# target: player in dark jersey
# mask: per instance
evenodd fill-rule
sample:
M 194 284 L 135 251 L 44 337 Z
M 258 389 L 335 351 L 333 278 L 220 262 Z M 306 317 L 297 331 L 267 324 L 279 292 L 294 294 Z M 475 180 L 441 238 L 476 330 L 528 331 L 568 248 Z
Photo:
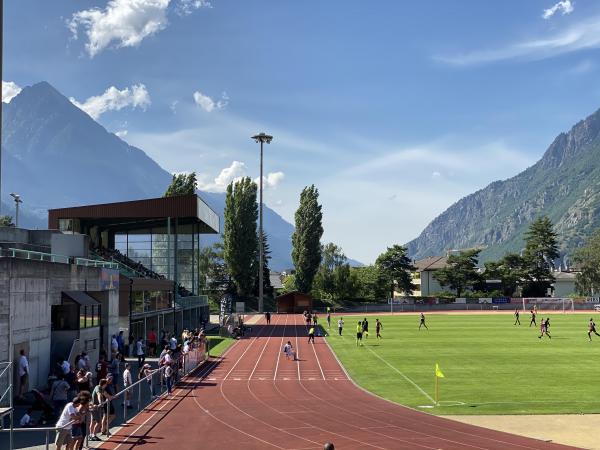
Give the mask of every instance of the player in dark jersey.
M 541 339 L 545 333 L 551 340 L 551 336 L 548 331 L 550 325 L 549 322 L 549 318 L 547 318 L 544 322 L 544 319 L 542 317 L 540 328 L 541 334 L 537 337 Z
M 376 338 L 378 339 L 382 339 L 381 332 L 382 327 L 383 329 L 382 323 L 378 320 L 380 319 L 376 319 Z
M 537 326 L 536 319 L 536 313 L 533 309 L 529 312 L 531 313 L 531 317 L 529 326 L 531 327 L 532 325 Z
M 590 342 L 592 341 L 591 336 L 592 333 L 597 334 L 595 335 L 600 336 L 596 330 L 596 326 L 594 320 L 593 322 L 593 318 L 590 318 L 588 332 L 588 337 Z
M 369 330 L 369 324 L 367 318 L 364 318 L 363 322 L 362 323 L 362 332 L 363 336 L 365 339 L 368 338 Z
M 514 325 L 521 325 L 519 317 L 520 315 L 518 308 L 514 310 L 516 311 L 515 312 L 514 315 L 516 320 L 515 321 Z
M 427 330 L 428 328 L 425 322 L 425 317 L 423 313 L 420 314 L 420 318 L 419 331 L 423 325 Z

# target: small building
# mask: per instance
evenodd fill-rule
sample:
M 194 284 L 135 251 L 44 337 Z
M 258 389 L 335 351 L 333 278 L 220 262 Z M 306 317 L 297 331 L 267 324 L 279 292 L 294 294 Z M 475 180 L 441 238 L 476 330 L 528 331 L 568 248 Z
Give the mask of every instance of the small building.
M 412 282 L 417 286 L 412 295 L 417 297 L 422 296 L 426 297 L 444 290 L 438 281 L 433 276 L 435 271 L 447 267 L 447 256 L 437 256 L 435 257 L 429 257 L 415 262 L 416 271 L 412 275 Z M 395 293 L 395 296 L 402 296 L 405 294 L 399 293 Z
M 576 293 L 576 288 L 575 284 L 576 278 L 576 272 L 554 272 L 553 275 L 555 279 L 553 286 L 552 297 L 559 298 L 565 298 L 570 296 Z
M 311 312 L 313 307 L 313 298 L 309 295 L 295 291 L 281 295 L 276 298 L 277 313 L 301 313 L 305 311 Z

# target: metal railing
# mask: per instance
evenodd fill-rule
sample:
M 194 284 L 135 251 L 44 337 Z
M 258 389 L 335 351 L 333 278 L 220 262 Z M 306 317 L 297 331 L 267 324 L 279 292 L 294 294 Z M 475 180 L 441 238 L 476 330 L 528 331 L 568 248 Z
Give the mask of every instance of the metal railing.
M 25 259 L 32 260 L 62 263 L 69 264 L 69 257 L 67 256 L 41 252 L 22 249 L 12 248 L 6 249 L 0 249 L 0 255 L 13 258 Z
M 103 413 L 107 418 L 114 417 L 111 421 L 107 423 L 107 432 L 112 428 L 126 424 L 137 414 L 147 407 L 156 399 L 162 396 L 167 390 L 166 382 L 164 376 L 165 366 L 153 369 L 149 375 L 140 374 L 137 381 L 117 392 L 108 399 L 97 405 L 90 403 L 92 408 L 101 408 Z M 194 370 L 204 361 L 208 358 L 207 342 L 204 347 L 197 345 L 181 356 L 181 358 L 173 361 L 176 366 L 173 375 L 173 389 L 181 378 Z M 50 441 L 50 432 L 55 432 L 65 427 L 31 427 L 29 428 L 12 428 L 11 433 L 11 440 L 10 449 L 12 450 L 12 432 L 23 433 L 45 433 L 45 449 L 49 449 Z M 89 449 L 89 431 L 90 423 L 89 416 L 84 425 L 86 432 L 85 444 Z M 123 404 L 122 411 L 114 407 L 120 398 Z M 122 380 L 117 380 L 118 384 L 122 384 Z M 1 432 L 10 432 L 8 430 L 1 430 Z M 128 408 L 128 401 L 132 406 Z M 114 415 L 110 414 L 114 408 Z M 101 428 L 104 418 L 100 422 Z
M 90 259 L 86 258 L 76 257 L 75 260 L 75 264 L 77 265 L 89 267 L 96 267 L 119 270 L 119 266 L 117 263 L 113 262 L 98 260 Z
M 205 295 L 198 295 L 200 296 L 195 296 L 177 297 L 174 302 L 183 308 L 189 308 L 207 306 L 208 304 L 208 297 Z

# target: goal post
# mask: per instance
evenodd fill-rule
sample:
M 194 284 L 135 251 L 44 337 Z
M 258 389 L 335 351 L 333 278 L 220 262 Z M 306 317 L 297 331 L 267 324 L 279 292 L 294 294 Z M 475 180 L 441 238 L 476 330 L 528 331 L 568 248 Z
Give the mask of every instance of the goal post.
M 574 300 L 570 298 L 524 298 L 522 299 L 523 303 L 523 310 L 528 311 L 534 309 L 535 306 L 538 311 L 555 311 L 565 313 L 574 311 Z

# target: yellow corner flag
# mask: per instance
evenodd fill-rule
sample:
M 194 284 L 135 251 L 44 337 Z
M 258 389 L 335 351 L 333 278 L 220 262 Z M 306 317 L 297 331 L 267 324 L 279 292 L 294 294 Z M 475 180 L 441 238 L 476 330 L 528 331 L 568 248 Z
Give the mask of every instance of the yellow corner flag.
M 443 373 L 440 368 L 438 363 L 436 363 L 435 368 L 435 373 L 436 377 L 440 378 L 444 378 L 445 377 Z

